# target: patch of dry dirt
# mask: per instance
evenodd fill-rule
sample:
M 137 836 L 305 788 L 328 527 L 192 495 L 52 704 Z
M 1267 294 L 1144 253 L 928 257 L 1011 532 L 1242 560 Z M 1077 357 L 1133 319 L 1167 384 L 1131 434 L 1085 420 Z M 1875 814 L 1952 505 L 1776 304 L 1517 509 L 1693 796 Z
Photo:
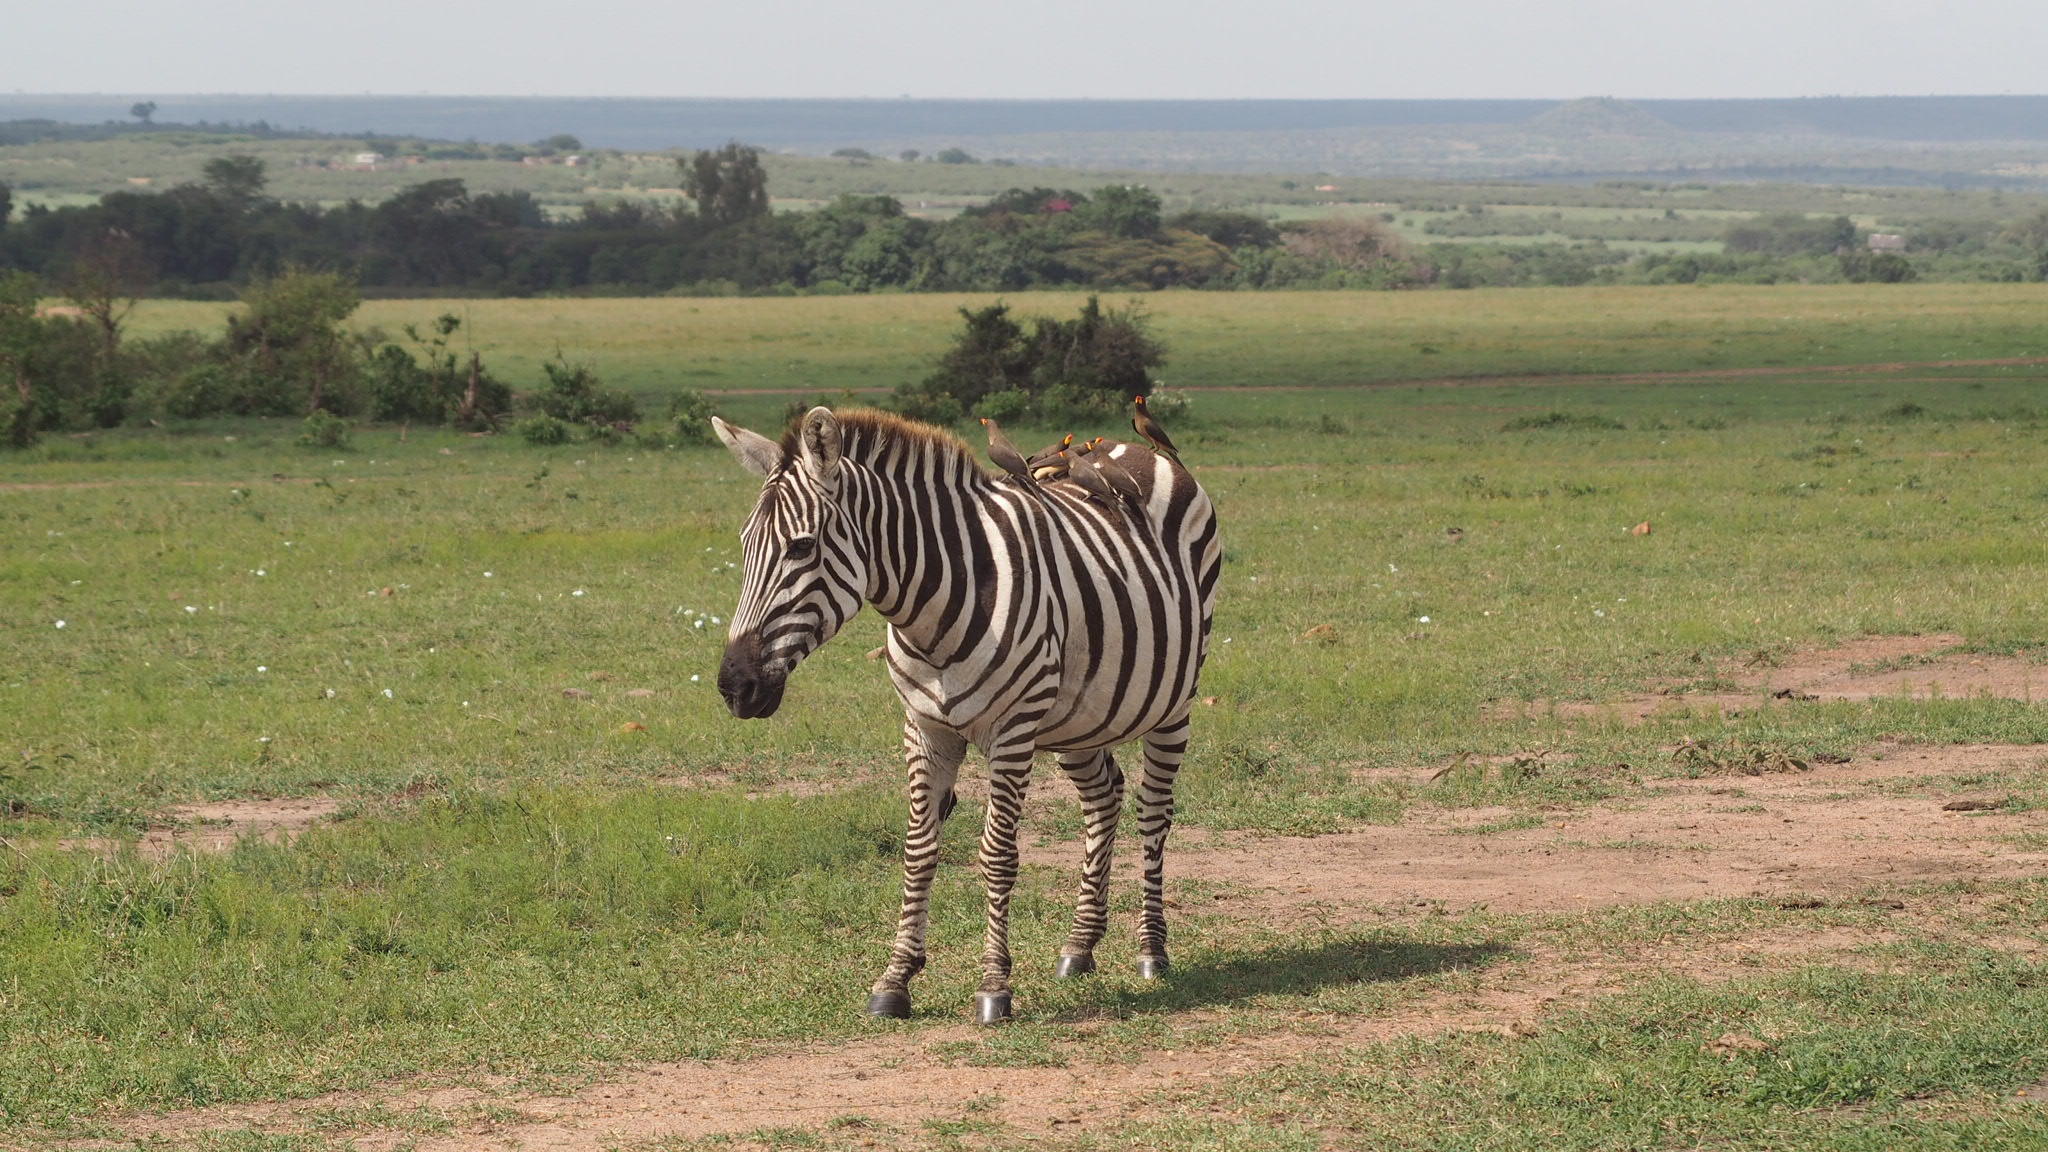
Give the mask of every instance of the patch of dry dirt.
M 1862 701 L 1890 697 L 1918 699 L 1984 696 L 2027 701 L 2048 700 L 2048 666 L 2020 658 L 1960 651 L 1966 639 L 1953 633 L 1915 636 L 1865 637 L 1831 649 L 1803 651 L 1787 655 L 1761 654 L 1719 670 L 1714 679 L 1736 685 L 1732 690 L 1690 692 L 1681 684 L 1668 684 L 1609 703 L 1547 702 L 1507 706 L 1512 711 L 1555 713 L 1568 717 L 1617 716 L 1626 720 L 1643 720 L 1662 713 L 1713 710 L 1726 715 L 1745 710 L 1822 701 Z
M 165 858 L 181 848 L 197 851 L 225 851 L 243 837 L 253 835 L 274 841 L 288 840 L 315 823 L 330 818 L 340 809 L 340 802 L 326 796 L 270 799 L 241 799 L 178 805 L 164 811 L 165 822 L 152 824 L 137 843 L 138 851 L 148 858 Z M 112 851 L 115 846 L 111 840 L 60 840 L 62 846 Z

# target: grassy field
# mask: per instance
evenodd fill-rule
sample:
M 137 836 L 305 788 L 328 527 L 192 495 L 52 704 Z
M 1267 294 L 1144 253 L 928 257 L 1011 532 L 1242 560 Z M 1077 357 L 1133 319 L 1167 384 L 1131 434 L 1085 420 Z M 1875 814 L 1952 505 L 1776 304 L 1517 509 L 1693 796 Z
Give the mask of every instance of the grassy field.
M 2048 356 L 2048 299 L 2038 285 L 1891 286 L 1517 289 L 1453 293 L 1159 293 L 1136 300 L 1170 351 L 1159 377 L 1179 387 L 1335 389 L 1509 376 L 1757 369 Z M 540 363 L 560 352 L 593 363 L 609 384 L 654 397 L 676 388 L 785 393 L 770 403 L 731 399 L 743 418 L 773 419 L 788 396 L 887 390 L 927 374 L 960 325 L 959 311 L 1005 299 L 1019 315 L 1071 316 L 1084 298 L 1074 293 L 1018 293 L 1005 296 L 924 294 L 788 299 L 369 301 L 356 314 L 355 325 L 388 332 L 450 310 L 468 318 L 462 329 L 501 377 L 524 389 L 541 384 Z M 232 305 L 148 300 L 131 320 L 137 336 L 180 328 L 217 329 Z
M 545 449 L 418 429 L 358 428 L 347 451 L 298 449 L 286 421 L 64 439 L 0 460 L 0 506 L 12 543 L 0 561 L 0 742 L 0 1144 L 53 1129 L 90 1136 L 121 1111 L 291 1097 L 398 1076 L 503 1073 L 530 1084 L 776 1041 L 872 1033 L 857 1011 L 895 904 L 897 715 L 867 615 L 799 670 L 777 719 L 732 722 L 712 689 L 753 484 L 719 450 Z M 1181 805 L 1189 829 L 1314 834 L 1445 808 L 1583 805 L 1688 769 L 1669 750 L 1687 737 L 1810 756 L 1878 741 L 2048 743 L 2048 715 L 2035 703 L 1973 696 L 1660 717 L 1642 725 L 1567 719 L 1555 706 L 1700 676 L 1703 665 L 1861 636 L 1954 631 L 1972 651 L 2036 657 L 2048 643 L 2048 366 L 1942 363 L 2047 356 L 2038 288 L 1941 287 L 1152 297 L 1172 384 L 1205 386 L 1174 433 L 1223 515 L 1227 573 Z M 1730 1146 L 1870 1147 L 1849 1108 L 1912 1145 L 2024 1147 L 2043 1130 L 1915 1104 L 1999 1093 L 2041 1078 L 2048 1028 L 2038 955 L 1963 948 L 1939 924 L 1896 941 L 1896 964 L 1871 973 L 1818 966 L 1724 985 L 1656 984 L 1596 1002 L 1533 1048 L 1470 1035 L 1352 1052 L 1341 1061 L 1220 1087 L 1203 1109 L 1248 1109 L 1243 1122 L 1184 1121 L 1132 1137 L 1215 1148 L 1314 1148 L 1332 1131 L 1429 1131 L 1414 1147 L 1628 1147 L 1674 1133 Z M 1177 924 L 1185 979 L 1030 986 L 1031 1017 L 996 1056 L 1024 1061 L 1063 1042 L 1064 1020 L 1106 1020 L 1106 1044 L 1171 1046 L 1179 1013 L 1230 1007 L 1220 1029 L 1271 1027 L 1263 1013 L 1373 1013 L 1458 986 L 1493 956 L 1542 941 L 1622 953 L 1685 926 L 1708 936 L 1790 913 L 1739 901 L 1642 916 L 1463 917 L 1318 936 L 1208 916 Z M 966 298 L 791 299 L 368 304 L 362 322 L 391 325 L 456 308 L 508 376 L 560 346 L 632 389 L 713 388 L 738 419 L 766 425 L 792 394 L 889 387 L 924 370 Z M 292 842 L 158 856 L 122 848 L 181 802 L 313 795 L 337 800 L 340 815 Z M 979 919 L 970 820 L 952 825 L 917 1029 L 951 1018 L 967 996 Z M 1359 770 L 1542 749 L 1557 759 L 1542 775 L 1451 774 L 1432 784 L 1386 782 Z M 1064 925 L 1065 883 L 1031 872 L 1015 912 L 1019 955 L 1050 955 Z M 1705 1058 L 1699 1042 L 1765 1014 L 1806 1039 L 1783 1063 Z M 2048 904 L 2022 884 L 1971 937 L 2042 940 Z M 137 312 L 138 331 L 216 322 L 218 309 L 156 302 Z M 1074 807 L 1049 779 L 1048 836 L 1072 831 Z M 1020 310 L 1069 313 L 1077 298 L 1027 296 Z

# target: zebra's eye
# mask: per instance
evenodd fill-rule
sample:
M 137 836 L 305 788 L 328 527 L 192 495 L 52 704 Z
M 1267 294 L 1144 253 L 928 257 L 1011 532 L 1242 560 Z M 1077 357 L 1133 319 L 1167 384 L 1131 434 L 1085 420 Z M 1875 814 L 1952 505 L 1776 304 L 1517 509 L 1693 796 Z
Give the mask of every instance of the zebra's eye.
M 806 536 L 799 536 L 791 539 L 786 545 L 785 554 L 788 560 L 800 562 L 809 558 L 816 549 L 816 541 L 814 537 Z

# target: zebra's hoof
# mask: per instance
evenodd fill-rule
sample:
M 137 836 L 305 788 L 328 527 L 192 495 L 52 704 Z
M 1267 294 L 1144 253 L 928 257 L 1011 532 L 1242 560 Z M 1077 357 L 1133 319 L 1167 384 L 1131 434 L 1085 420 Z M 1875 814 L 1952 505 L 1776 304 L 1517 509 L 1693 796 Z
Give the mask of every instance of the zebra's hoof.
M 975 1022 L 980 1025 L 993 1025 L 1003 1023 L 1011 1018 L 1012 995 L 1008 990 L 999 992 L 977 992 L 975 998 L 976 1011 Z
M 898 1019 L 908 1019 L 911 1014 L 911 1004 L 908 992 L 899 990 L 872 992 L 865 1011 L 871 1016 Z
M 1096 967 L 1092 954 L 1076 955 L 1061 954 L 1058 958 L 1053 976 L 1060 979 L 1077 977 L 1093 973 Z
M 1169 970 L 1170 966 L 1167 956 L 1162 955 L 1155 956 L 1142 956 L 1138 958 L 1136 965 L 1137 974 L 1144 979 L 1155 979 L 1164 975 Z

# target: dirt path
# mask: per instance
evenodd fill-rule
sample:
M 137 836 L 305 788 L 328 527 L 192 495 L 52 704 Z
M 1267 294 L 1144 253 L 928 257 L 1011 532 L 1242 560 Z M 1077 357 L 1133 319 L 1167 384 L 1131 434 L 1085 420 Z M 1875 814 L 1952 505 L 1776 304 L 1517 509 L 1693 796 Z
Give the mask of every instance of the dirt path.
M 2029 810 L 1946 811 L 1943 805 L 1959 794 L 1999 800 L 1997 789 L 1956 789 L 1957 779 L 2040 769 L 2045 751 L 2031 746 L 1910 747 L 1811 772 L 1664 782 L 1640 800 L 1546 815 L 1541 827 L 1474 832 L 1513 815 L 1505 810 L 1463 809 L 1428 813 L 1400 825 L 1311 838 L 1224 837 L 1222 843 L 1176 851 L 1173 873 L 1216 886 L 1212 912 L 1265 923 L 1363 926 L 1443 911 L 1537 912 L 1749 895 L 1825 900 L 1916 882 L 2048 875 L 2048 812 Z M 955 1063 L 945 1050 L 985 1035 L 962 1023 L 745 1059 L 648 1064 L 573 1096 L 520 1096 L 501 1083 L 448 1089 L 393 1085 L 385 1091 L 133 1118 L 119 1126 L 130 1139 L 188 1140 L 221 1130 L 307 1131 L 318 1114 L 347 1108 L 429 1109 L 451 1121 L 448 1131 L 361 1134 L 356 1148 L 394 1147 L 412 1140 L 424 1152 L 498 1148 L 576 1152 L 783 1127 L 816 1127 L 845 1117 L 913 1131 L 926 1120 L 962 1120 L 966 1110 L 1021 1133 L 1095 1129 L 1161 1110 L 1175 1089 L 1297 1060 L 1305 1053 L 1403 1037 L 1476 1029 L 1525 1035 L 1541 1027 L 1546 1012 L 1617 990 L 1636 978 L 1675 967 L 1703 979 L 1755 969 L 1759 955 L 1790 965 L 1837 956 L 1873 938 L 1839 930 L 1811 934 L 1780 931 L 1711 945 L 1591 959 L 1535 948 L 1472 970 L 1476 988 L 1420 997 L 1392 1015 L 1281 1017 L 1222 1048 L 1166 1048 L 1107 1064 L 1090 1058 L 1086 1024 L 1075 1026 L 1065 1067 L 980 1067 Z M 1029 863 L 1065 868 L 1071 851 L 1036 847 Z M 1173 1022 L 1184 1029 L 1202 1022 L 1194 1012 Z

